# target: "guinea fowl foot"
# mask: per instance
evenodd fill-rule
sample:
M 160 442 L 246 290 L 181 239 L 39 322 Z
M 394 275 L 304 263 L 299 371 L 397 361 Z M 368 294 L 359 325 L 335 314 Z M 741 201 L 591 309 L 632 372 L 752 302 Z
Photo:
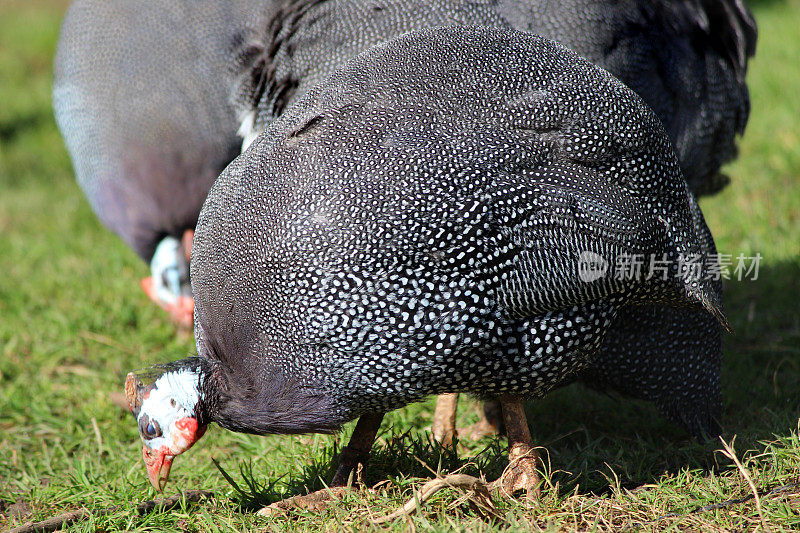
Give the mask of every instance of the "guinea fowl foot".
M 503 395 L 496 401 L 487 402 L 484 411 L 489 419 L 493 413 L 502 413 L 502 418 L 509 441 L 509 465 L 498 479 L 488 485 L 481 479 L 466 474 L 453 474 L 432 480 L 424 484 L 407 503 L 388 515 L 372 520 L 372 524 L 382 524 L 413 512 L 440 490 L 447 488 L 455 488 L 464 491 L 466 500 L 480 514 L 488 518 L 502 518 L 491 498 L 491 492 L 495 492 L 504 497 L 512 497 L 517 491 L 525 490 L 527 501 L 537 500 L 540 496 L 540 481 L 538 470 L 540 463 L 537 451 L 533 445 L 521 399 L 515 395 Z M 457 395 L 440 395 L 437 405 L 437 414 L 442 403 L 442 397 L 447 396 L 442 412 L 455 407 L 452 397 Z
M 260 516 L 273 516 L 291 510 L 298 510 L 321 511 L 334 501 L 340 499 L 345 492 L 355 485 L 363 485 L 363 472 L 368 462 L 370 449 L 375 439 L 383 417 L 384 413 L 368 413 L 360 417 L 349 442 L 340 452 L 337 470 L 329 487 L 304 495 L 291 497 L 266 506 L 256 513 Z
M 539 488 L 540 480 L 537 469 L 539 466 L 539 459 L 538 455 L 534 449 L 530 449 L 526 454 L 513 459 L 500 477 L 488 486 L 493 491 L 497 491 L 501 496 L 508 497 L 512 497 L 517 491 L 526 490 L 526 500 L 537 500 L 540 496 L 540 490 Z
M 490 486 L 491 490 L 496 490 L 506 497 L 510 497 L 516 492 L 524 489 L 528 500 L 538 499 L 540 495 L 538 469 L 540 465 L 540 460 L 532 441 L 522 403 L 518 396 L 506 395 L 499 399 L 509 443 L 509 465 L 498 480 L 494 481 Z

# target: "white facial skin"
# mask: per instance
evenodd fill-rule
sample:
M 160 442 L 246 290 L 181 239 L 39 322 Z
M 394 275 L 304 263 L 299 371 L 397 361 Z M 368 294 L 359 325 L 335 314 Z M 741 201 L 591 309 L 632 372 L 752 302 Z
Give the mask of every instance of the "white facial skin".
M 140 435 L 144 443 L 143 453 L 148 475 L 152 485 L 158 490 L 163 490 L 166 483 L 173 458 L 191 447 L 204 434 L 205 426 L 199 427 L 195 415 L 194 410 L 200 399 L 198 387 L 199 375 L 189 370 L 180 370 L 165 374 L 156 381 L 154 388 L 145 394 L 138 416 Z
M 165 237 L 158 245 L 151 260 L 151 273 L 154 289 L 159 299 L 168 304 L 175 304 L 180 297 L 192 296 L 189 284 L 188 267 L 184 251 L 180 241 L 172 237 Z

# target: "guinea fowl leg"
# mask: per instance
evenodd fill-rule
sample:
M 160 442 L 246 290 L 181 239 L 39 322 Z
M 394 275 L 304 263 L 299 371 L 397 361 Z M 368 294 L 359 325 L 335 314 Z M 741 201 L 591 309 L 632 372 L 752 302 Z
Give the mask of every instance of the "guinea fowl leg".
M 509 465 L 498 479 L 486 486 L 482 480 L 465 474 L 452 474 L 426 482 L 406 504 L 389 514 L 372 521 L 373 524 L 382 524 L 411 513 L 440 490 L 447 487 L 459 487 L 472 492 L 473 505 L 479 502 L 478 506 L 494 517 L 497 511 L 492 503 L 487 489 L 500 492 L 501 496 L 510 497 L 517 491 L 525 488 L 527 500 L 538 499 L 540 495 L 538 474 L 539 458 L 533 445 L 521 399 L 515 395 L 502 395 L 496 403 L 502 412 L 509 443 Z
M 340 453 L 338 467 L 331 483 L 331 487 L 347 486 L 351 471 L 354 475 L 353 482 L 359 482 L 359 470 L 364 468 L 368 461 L 371 447 L 374 442 L 384 414 L 380 413 L 371 413 L 360 416 L 350 440 Z
M 259 510 L 257 514 L 261 516 L 270 516 L 291 509 L 301 509 L 317 511 L 326 507 L 332 499 L 338 499 L 345 491 L 349 490 L 348 483 L 353 472 L 353 484 L 358 483 L 361 471 L 367 464 L 371 447 L 375 439 L 383 417 L 385 413 L 368 413 L 360 417 L 348 444 L 340 451 L 337 470 L 329 487 L 305 495 L 291 497 L 274 503 Z
M 499 479 L 492 483 L 492 488 L 499 490 L 504 496 L 510 496 L 518 490 L 525 489 L 527 499 L 538 499 L 540 494 L 539 487 L 539 476 L 537 470 L 539 463 L 539 458 L 533 444 L 521 399 L 515 395 L 503 395 L 498 399 L 502 409 L 509 448 L 509 465 Z

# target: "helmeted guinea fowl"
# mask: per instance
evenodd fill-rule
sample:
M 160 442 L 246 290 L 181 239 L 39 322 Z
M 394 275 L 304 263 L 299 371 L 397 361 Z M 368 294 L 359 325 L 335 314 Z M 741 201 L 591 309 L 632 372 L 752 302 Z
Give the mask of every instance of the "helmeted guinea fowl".
M 735 136 L 743 132 L 751 108 L 745 78 L 748 58 L 754 54 L 757 34 L 754 19 L 742 0 L 669 0 L 643 1 L 571 0 L 556 2 L 537 0 L 501 0 L 490 2 L 473 2 L 457 0 L 286 0 L 265 3 L 259 20 L 242 33 L 237 60 L 240 72 L 235 103 L 251 140 L 291 102 L 309 90 L 349 58 L 375 44 L 414 29 L 446 25 L 478 25 L 527 31 L 559 42 L 615 75 L 641 96 L 662 120 L 679 158 L 684 176 L 696 194 L 715 192 L 727 182 L 719 176 L 719 167 L 736 155 Z
M 650 105 L 662 121 L 676 149 L 684 176 L 695 193 L 712 192 L 726 182 L 719 174 L 720 166 L 735 155 L 735 135 L 742 133 L 750 108 L 745 78 L 747 59 L 754 53 L 756 33 L 753 17 L 740 0 L 674 1 L 641 2 L 506 0 L 485 3 L 450 0 L 292 0 L 267 5 L 260 21 L 243 34 L 237 60 L 240 72 L 236 87 L 236 101 L 248 144 L 260 131 L 346 59 L 376 43 L 403 32 L 427 26 L 475 24 L 530 31 L 563 43 L 624 81 Z M 719 379 L 721 362 L 721 335 L 713 319 L 704 314 L 638 306 L 621 312 L 600 353 L 606 362 L 599 373 L 587 370 L 583 381 L 597 388 L 611 389 L 654 402 L 665 415 L 699 437 L 718 435 L 721 400 Z M 434 435 L 447 440 L 455 427 L 442 428 L 440 418 L 452 418 L 452 405 L 441 404 L 434 421 Z M 712 256 L 716 252 L 709 237 L 705 252 Z
M 239 153 L 241 142 L 237 137 L 238 120 L 229 101 L 228 56 L 231 43 L 254 8 L 263 2 L 252 0 L 78 0 L 72 4 L 63 23 L 56 59 L 53 98 L 56 118 L 72 159 L 78 181 L 97 216 L 151 265 L 153 276 L 142 283 L 149 295 L 171 311 L 175 318 L 190 325 L 192 305 L 188 279 L 187 245 L 206 194 L 221 170 Z
M 508 423 L 510 454 L 518 475 L 503 481 L 504 489 L 535 486 L 534 455 L 519 399 L 539 397 L 592 365 L 616 316 L 629 305 L 682 306 L 724 321 L 713 281 L 682 266 L 681 258 L 701 253 L 712 241 L 659 120 L 630 89 L 604 71 L 557 44 L 526 33 L 486 28 L 450 27 L 411 32 L 358 55 L 292 106 L 222 173 L 209 194 L 198 222 L 192 261 L 197 357 L 171 363 L 154 383 L 145 386 L 131 373 L 125 387 L 140 429 L 149 477 L 155 487 L 164 488 L 173 457 L 189 448 L 212 421 L 229 430 L 259 434 L 337 431 L 345 422 L 361 416 L 349 446 L 344 449 L 334 484 L 346 483 L 348 471 L 365 460 L 384 412 L 441 392 L 467 392 L 482 397 L 499 397 Z M 627 253 L 665 257 L 671 266 L 666 273 L 623 280 L 606 274 L 589 281 L 580 275 L 580 256 L 589 253 L 613 263 Z

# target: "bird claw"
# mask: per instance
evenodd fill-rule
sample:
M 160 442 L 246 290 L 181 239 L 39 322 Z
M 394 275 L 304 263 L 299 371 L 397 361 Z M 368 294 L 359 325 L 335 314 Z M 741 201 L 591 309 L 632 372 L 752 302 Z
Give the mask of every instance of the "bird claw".
M 537 468 L 539 464 L 538 454 L 534 450 L 530 450 L 529 452 L 512 460 L 499 478 L 490 484 L 490 489 L 499 492 L 502 497 L 512 497 L 517 491 L 526 490 L 526 500 L 531 501 L 540 499 L 540 480 Z
M 271 504 L 257 511 L 257 515 L 263 517 L 279 516 L 285 514 L 291 510 L 305 510 L 315 512 L 323 510 L 335 500 L 341 499 L 344 493 L 349 490 L 349 487 L 339 486 L 341 487 L 331 487 L 319 490 L 306 495 L 294 496 Z

